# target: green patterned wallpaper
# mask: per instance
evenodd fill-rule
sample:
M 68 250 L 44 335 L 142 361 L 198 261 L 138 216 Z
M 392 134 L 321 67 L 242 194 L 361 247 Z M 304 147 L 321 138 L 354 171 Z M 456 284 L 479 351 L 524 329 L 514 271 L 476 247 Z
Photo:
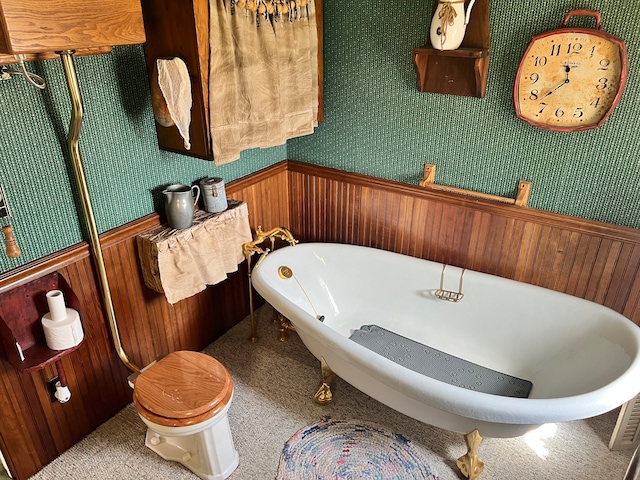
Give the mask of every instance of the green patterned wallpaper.
M 142 46 L 137 46 L 116 47 L 111 55 L 75 58 L 85 113 L 80 136 L 80 147 L 99 231 L 105 231 L 160 209 L 162 204 L 161 194 L 156 193 L 159 186 L 177 182 L 188 184 L 204 176 L 221 176 L 228 182 L 287 158 L 285 146 L 243 152 L 240 160 L 218 168 L 212 162 L 162 151 L 158 149 Z M 36 90 L 19 76 L 0 82 L 0 183 L 4 186 L 13 215 L 11 219 L 23 254 L 15 260 L 0 254 L 0 273 L 78 242 L 85 238 L 78 217 L 80 206 L 76 206 L 72 192 L 72 167 L 67 154 L 67 133 L 71 112 L 71 104 L 61 60 L 29 63 L 28 69 L 44 77 L 48 84 L 45 90 Z
M 80 143 L 99 229 L 104 231 L 158 210 L 159 199 L 150 191 L 170 182 L 189 183 L 205 175 L 221 176 L 229 181 L 288 158 L 415 184 L 420 180 L 424 163 L 436 163 L 438 183 L 513 197 L 518 179 L 533 181 L 530 206 L 640 229 L 640 138 L 638 127 L 640 104 L 640 24 L 637 20 L 640 0 L 586 0 L 579 2 L 567 0 L 490 0 L 491 56 L 487 95 L 484 99 L 420 93 L 416 89 L 410 50 L 425 43 L 433 0 L 392 3 L 375 0 L 325 0 L 325 120 L 311 136 L 290 141 L 287 146 L 244 152 L 240 160 L 221 167 L 199 159 L 163 152 L 158 149 L 141 46 L 116 47 L 111 55 L 75 59 L 86 111 Z M 31 63 L 28 68 L 46 78 L 49 86 L 45 91 L 36 90 L 19 77 L 0 82 L 0 181 L 6 188 L 13 214 L 12 219 L 23 253 L 17 260 L 0 255 L 0 272 L 4 272 L 84 239 L 69 178 L 71 168 L 66 151 L 66 136 L 71 108 L 60 60 Z M 603 127 L 596 130 L 566 134 L 538 130 L 515 118 L 511 92 L 518 60 L 532 35 L 557 27 L 568 10 L 585 7 L 601 11 L 605 30 L 626 40 L 630 60 L 629 79 L 622 101 Z
M 325 1 L 325 120 L 313 136 L 293 140 L 288 143 L 288 156 L 303 161 L 415 184 L 421 179 L 424 163 L 433 163 L 437 165 L 436 182 L 468 189 L 514 197 L 518 179 L 533 182 L 529 206 L 640 229 L 640 43 L 639 0 L 519 0 L 490 0 L 491 46 L 487 93 L 484 99 L 417 92 L 415 71 L 411 62 L 411 49 L 423 45 L 427 37 L 433 0 L 391 3 L 380 0 Z M 601 11 L 604 30 L 625 40 L 630 60 L 629 79 L 621 102 L 602 128 L 585 132 L 559 133 L 539 130 L 516 118 L 512 98 L 513 82 L 519 60 L 532 36 L 558 27 L 567 12 L 578 7 Z M 577 18 L 570 25 L 592 27 L 594 20 Z

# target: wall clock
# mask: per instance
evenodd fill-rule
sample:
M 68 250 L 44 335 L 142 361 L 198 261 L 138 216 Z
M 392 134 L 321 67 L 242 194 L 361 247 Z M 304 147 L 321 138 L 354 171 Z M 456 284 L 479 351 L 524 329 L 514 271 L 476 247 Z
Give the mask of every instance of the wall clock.
M 603 31 L 599 12 L 587 9 L 579 9 L 568 12 L 558 29 L 540 34 L 532 38 L 520 61 L 516 76 L 513 95 L 517 117 L 539 128 L 563 132 L 592 129 L 601 126 L 619 102 L 626 82 L 628 67 L 626 47 L 622 40 Z M 596 28 L 576 28 L 566 27 L 571 16 L 590 16 L 595 18 Z

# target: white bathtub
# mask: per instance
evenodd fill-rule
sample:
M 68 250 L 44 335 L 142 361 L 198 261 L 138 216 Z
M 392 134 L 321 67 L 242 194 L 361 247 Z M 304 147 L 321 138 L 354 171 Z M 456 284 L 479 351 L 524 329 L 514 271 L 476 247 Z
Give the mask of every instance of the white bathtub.
M 550 290 L 469 270 L 464 271 L 462 299 L 457 303 L 437 299 L 434 292 L 440 287 L 442 264 L 375 249 L 341 244 L 309 243 L 279 249 L 267 255 L 251 274 L 254 287 L 269 303 L 292 322 L 305 345 L 318 359 L 323 358 L 333 372 L 371 397 L 419 421 L 463 434 L 478 430 L 483 437 L 515 437 L 546 423 L 588 418 L 614 409 L 635 396 L 640 390 L 640 328 L 621 315 L 601 305 Z M 367 324 L 375 324 L 426 345 L 485 367 L 533 382 L 529 398 L 516 398 L 473 391 L 414 372 L 348 339 L 352 331 Z M 448 265 L 445 271 L 445 290 L 458 291 L 462 270 Z M 294 278 L 282 279 L 276 270 L 283 265 L 291 268 Z M 318 321 L 316 315 L 324 315 L 324 322 Z

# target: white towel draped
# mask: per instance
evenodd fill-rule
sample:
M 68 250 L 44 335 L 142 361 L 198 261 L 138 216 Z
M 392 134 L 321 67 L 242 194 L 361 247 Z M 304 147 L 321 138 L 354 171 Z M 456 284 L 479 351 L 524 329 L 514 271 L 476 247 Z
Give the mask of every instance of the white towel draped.
M 191 150 L 189 127 L 191 122 L 191 112 L 192 104 L 191 83 L 187 67 L 181 58 L 176 57 L 171 59 L 157 59 L 156 64 L 158 75 L 158 84 L 164 98 L 170 116 L 182 136 L 185 149 Z M 156 117 L 161 124 L 160 120 Z

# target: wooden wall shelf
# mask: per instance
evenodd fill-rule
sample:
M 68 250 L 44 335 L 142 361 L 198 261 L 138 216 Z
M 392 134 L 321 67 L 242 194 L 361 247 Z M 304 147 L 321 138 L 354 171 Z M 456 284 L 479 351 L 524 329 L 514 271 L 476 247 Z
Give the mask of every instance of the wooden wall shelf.
M 52 290 L 62 290 L 67 307 L 72 308 L 79 312 L 79 300 L 64 278 L 58 272 L 54 272 L 12 289 L 0 295 L 0 335 L 9 361 L 19 372 L 30 372 L 41 369 L 77 349 L 80 345 L 64 350 L 53 350 L 48 348 L 43 329 L 40 322 L 43 315 L 49 312 L 46 293 Z M 15 344 L 18 341 L 25 359 L 21 360 Z
M 429 47 L 422 47 L 413 49 L 413 61 L 417 75 L 417 87 L 420 92 L 427 92 L 467 96 L 484 97 L 486 92 L 489 58 L 489 49 L 472 49 L 468 48 L 448 51 L 442 51 Z
M 460 48 L 453 50 L 439 50 L 434 48 L 429 44 L 418 48 L 414 48 L 412 58 L 417 76 L 417 87 L 420 92 L 428 92 L 466 96 L 485 97 L 488 73 L 490 37 L 488 0 L 477 0 L 473 8 L 465 37 Z M 437 0 L 432 11 L 436 12 Z M 464 2 L 466 10 L 468 2 Z

